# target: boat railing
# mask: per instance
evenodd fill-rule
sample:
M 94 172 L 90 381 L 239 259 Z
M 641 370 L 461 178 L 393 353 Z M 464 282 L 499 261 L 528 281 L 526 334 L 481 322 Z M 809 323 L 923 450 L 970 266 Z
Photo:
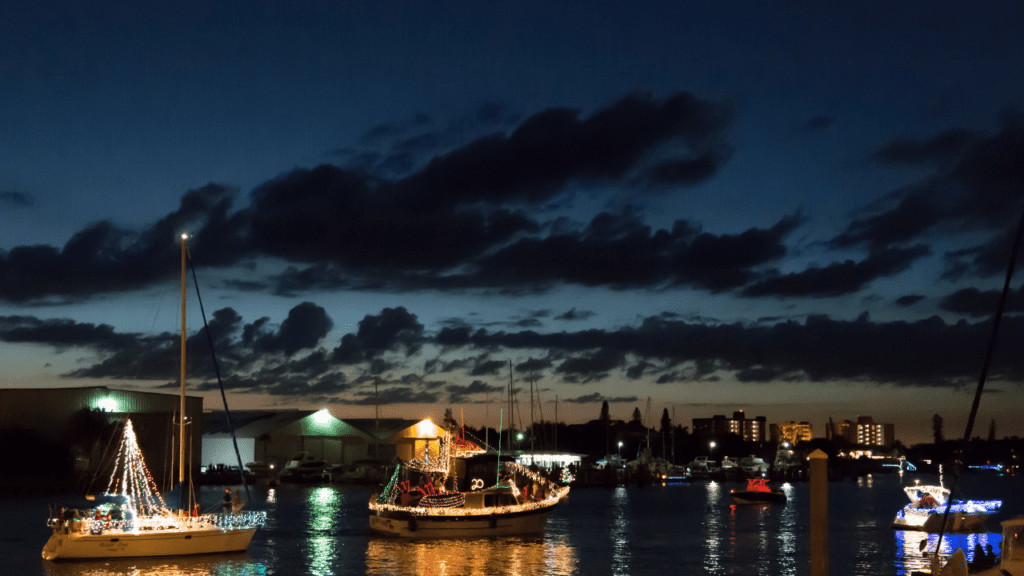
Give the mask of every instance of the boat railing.
M 193 517 L 166 515 L 159 515 L 129 518 L 120 520 L 91 518 L 62 520 L 58 518 L 48 518 L 47 526 L 56 530 L 64 530 L 69 533 L 84 532 L 99 534 L 113 530 L 125 532 L 144 531 L 184 530 L 209 528 L 232 529 L 260 526 L 266 524 L 266 511 L 248 511 L 244 512 L 203 514 Z

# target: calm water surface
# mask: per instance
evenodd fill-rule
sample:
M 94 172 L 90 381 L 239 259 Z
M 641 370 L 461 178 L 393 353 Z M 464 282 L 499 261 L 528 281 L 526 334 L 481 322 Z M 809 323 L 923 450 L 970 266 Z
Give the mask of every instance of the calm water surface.
M 56 563 L 41 560 L 40 553 L 50 531 L 44 524 L 51 498 L 0 496 L 0 512 L 6 521 L 0 524 L 0 573 L 33 576 L 102 576 L 156 574 L 164 576 L 333 575 L 364 574 L 378 576 L 405 574 L 442 575 L 548 574 L 561 575 L 729 574 L 795 576 L 809 575 L 808 484 L 801 483 L 785 486 L 790 501 L 769 506 L 733 506 L 728 492 L 741 484 L 697 482 L 690 484 L 609 489 L 577 488 L 551 515 L 545 534 L 535 537 L 445 541 L 380 539 L 369 537 L 366 505 L 372 489 L 360 487 L 284 485 L 272 490 L 252 486 L 253 498 L 268 511 L 268 525 L 258 532 L 246 553 L 195 557 Z M 935 476 L 887 474 L 829 483 L 830 564 L 832 575 L 900 575 L 926 566 L 918 549 L 923 538 L 934 548 L 936 536 L 892 530 L 891 523 L 897 510 L 907 502 L 901 487 L 915 482 L 936 483 Z M 945 536 L 942 547 L 948 554 L 960 546 L 971 556 L 975 542 L 999 549 L 998 521 L 1024 512 L 1024 493 L 1021 477 L 967 476 L 961 481 L 967 495 L 976 499 L 1002 498 L 1003 512 L 989 520 L 989 533 Z M 222 487 L 204 488 L 200 496 L 210 510 L 219 507 Z

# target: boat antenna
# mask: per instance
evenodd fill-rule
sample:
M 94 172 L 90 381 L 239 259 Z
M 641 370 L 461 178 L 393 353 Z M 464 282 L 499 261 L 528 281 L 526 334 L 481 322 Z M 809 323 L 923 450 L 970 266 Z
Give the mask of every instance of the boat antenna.
M 1012 248 L 1003 288 L 993 320 L 991 333 L 988 344 L 987 349 L 962 443 L 957 450 L 957 456 L 953 471 L 954 479 L 953 487 L 955 490 L 959 465 L 963 455 L 964 447 L 968 445 L 976 417 L 987 374 L 996 344 L 996 339 L 1008 294 L 1018 255 L 1021 240 L 1024 235 L 1024 213 L 1022 213 Z M 947 500 L 942 522 L 935 550 L 936 558 L 941 548 L 942 540 L 953 500 L 952 491 Z
M 246 497 L 248 501 L 252 501 L 251 495 L 245 478 L 244 471 L 236 438 L 223 384 L 219 370 L 219 366 L 216 357 L 214 344 L 211 333 L 208 326 L 204 308 L 201 299 L 197 277 L 193 261 L 189 255 L 189 263 L 191 268 L 199 306 L 204 325 L 204 329 L 209 344 L 215 373 L 221 394 L 228 428 L 231 434 L 234 449 L 239 467 L 240 480 L 246 491 Z

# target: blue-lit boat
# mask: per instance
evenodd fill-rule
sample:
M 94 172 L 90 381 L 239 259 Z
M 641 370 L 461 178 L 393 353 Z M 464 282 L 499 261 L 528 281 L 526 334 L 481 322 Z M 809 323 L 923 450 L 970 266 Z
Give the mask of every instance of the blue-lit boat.
M 949 508 L 949 515 L 944 529 L 942 524 L 950 491 L 942 486 L 928 485 L 916 485 L 903 488 L 911 502 L 897 513 L 893 526 L 900 530 L 918 530 L 934 533 L 943 532 L 971 532 L 983 530 L 985 520 L 1000 509 L 1002 502 L 995 500 L 988 501 L 972 500 L 954 500 Z

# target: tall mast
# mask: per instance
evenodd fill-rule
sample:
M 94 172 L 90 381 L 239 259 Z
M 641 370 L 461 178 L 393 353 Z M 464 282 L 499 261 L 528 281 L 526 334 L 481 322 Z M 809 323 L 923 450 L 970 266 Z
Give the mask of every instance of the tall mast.
M 531 464 L 534 463 L 533 459 L 535 458 L 534 451 L 534 389 L 533 384 L 532 361 L 531 357 L 529 361 L 530 377 L 530 421 L 531 441 Z
M 184 484 L 185 476 L 185 442 L 186 438 L 185 429 L 186 394 L 185 389 L 186 353 L 186 247 L 187 235 L 182 233 L 181 240 L 181 362 L 180 373 L 181 391 L 179 421 L 180 436 L 179 443 L 179 482 Z

